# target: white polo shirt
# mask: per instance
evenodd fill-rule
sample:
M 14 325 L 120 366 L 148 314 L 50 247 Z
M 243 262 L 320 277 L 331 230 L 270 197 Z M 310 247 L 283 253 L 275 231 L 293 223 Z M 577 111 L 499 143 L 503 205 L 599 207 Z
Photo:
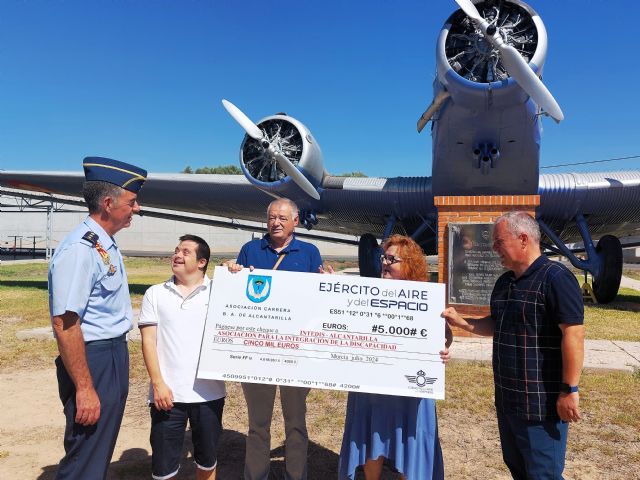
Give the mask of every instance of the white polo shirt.
M 157 325 L 157 349 L 160 368 L 163 379 L 173 392 L 174 402 L 193 403 L 215 400 L 226 396 L 224 381 L 196 379 L 196 373 L 210 294 L 211 280 L 205 275 L 203 284 L 192 292 L 187 298 L 183 298 L 176 286 L 173 276 L 164 283 L 151 286 L 145 293 L 141 308 L 138 326 Z M 153 402 L 153 389 L 150 385 L 149 401 Z

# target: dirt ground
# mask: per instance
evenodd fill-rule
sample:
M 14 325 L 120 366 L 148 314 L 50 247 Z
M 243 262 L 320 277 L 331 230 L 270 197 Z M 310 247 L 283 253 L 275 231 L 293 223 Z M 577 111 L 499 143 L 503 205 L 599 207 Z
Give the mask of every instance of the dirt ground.
M 24 370 L 0 374 L 0 479 L 12 478 L 45 480 L 54 478 L 56 465 L 63 453 L 62 440 L 63 420 L 54 369 Z M 475 415 L 458 410 L 446 410 L 439 418 L 440 433 L 444 454 L 447 479 L 510 479 L 501 461 L 499 442 L 494 417 Z M 127 408 L 110 469 L 109 479 L 150 479 L 149 417 L 145 404 L 147 387 L 146 381 L 141 379 L 132 383 Z M 342 433 L 344 408 L 346 396 L 342 393 L 335 393 L 335 401 L 324 402 L 322 408 L 314 407 L 314 392 L 310 395 L 308 423 L 310 432 L 309 480 L 325 480 L 336 478 L 338 455 Z M 240 479 L 244 452 L 244 435 L 246 431 L 246 413 L 239 384 L 229 383 L 224 418 L 225 428 L 219 451 L 218 479 Z M 611 452 L 602 452 L 597 445 L 587 450 L 580 448 L 580 453 L 572 452 L 570 444 L 565 473 L 566 479 L 595 479 L 640 478 L 637 467 L 624 464 L 623 458 Z M 272 435 L 272 478 L 283 478 L 282 419 L 280 411 L 276 407 Z M 190 450 L 185 447 L 184 456 L 178 479 L 195 478 Z M 588 421 L 572 427 L 570 435 L 590 435 Z M 621 454 L 626 447 L 620 444 Z M 385 478 L 395 478 L 389 473 Z

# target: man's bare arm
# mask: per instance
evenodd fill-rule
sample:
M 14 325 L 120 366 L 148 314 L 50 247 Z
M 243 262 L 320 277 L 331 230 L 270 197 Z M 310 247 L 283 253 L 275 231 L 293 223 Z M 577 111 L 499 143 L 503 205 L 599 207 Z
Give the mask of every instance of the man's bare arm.
M 61 358 L 66 370 L 74 384 L 76 389 L 76 423 L 86 426 L 96 424 L 100 416 L 100 400 L 95 390 L 86 359 L 85 345 L 78 315 L 74 312 L 67 311 L 62 315 L 53 317 L 52 322 Z
M 562 331 L 562 337 L 561 346 L 563 371 L 562 382 L 572 386 L 575 386 L 579 384 L 584 358 L 584 344 L 585 330 L 583 325 L 559 324 Z M 557 403 L 557 410 L 558 414 L 562 420 L 573 422 L 580 420 L 579 397 L 579 392 L 572 393 L 561 393 L 558 398 Z
M 491 316 L 475 319 L 465 319 L 456 311 L 454 307 L 447 307 L 441 315 L 447 322 L 449 326 L 460 328 L 471 333 L 482 336 L 492 336 L 495 328 L 495 324 Z
M 144 362 L 152 384 L 154 399 L 154 405 L 159 410 L 170 410 L 173 406 L 173 394 L 171 389 L 165 382 L 162 376 L 157 353 L 157 325 L 141 326 L 142 347 Z

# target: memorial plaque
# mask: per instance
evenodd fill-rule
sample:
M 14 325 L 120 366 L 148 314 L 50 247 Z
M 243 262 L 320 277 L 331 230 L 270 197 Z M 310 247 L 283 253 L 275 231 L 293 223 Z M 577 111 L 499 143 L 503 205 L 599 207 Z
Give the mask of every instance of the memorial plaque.
M 496 280 L 506 270 L 502 267 L 499 256 L 492 249 L 493 223 L 449 223 L 449 254 L 448 303 L 452 304 L 489 305 L 491 293 Z

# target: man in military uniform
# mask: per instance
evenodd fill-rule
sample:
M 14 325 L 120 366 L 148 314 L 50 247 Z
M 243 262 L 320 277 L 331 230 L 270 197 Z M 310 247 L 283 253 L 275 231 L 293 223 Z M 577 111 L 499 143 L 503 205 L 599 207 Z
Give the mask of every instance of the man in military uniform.
M 60 243 L 49 264 L 49 301 L 52 323 L 60 354 L 56 361 L 60 397 L 66 419 L 64 439 L 65 455 L 59 464 L 56 479 L 105 479 L 119 430 L 128 393 L 129 361 L 126 334 L 132 327 L 132 311 L 126 274 L 120 252 L 113 237 L 120 230 L 131 225 L 132 215 L 140 210 L 136 195 L 146 179 L 147 172 L 135 166 L 107 158 L 87 157 L 83 163 L 85 178 L 83 194 L 89 210 L 89 216 Z

